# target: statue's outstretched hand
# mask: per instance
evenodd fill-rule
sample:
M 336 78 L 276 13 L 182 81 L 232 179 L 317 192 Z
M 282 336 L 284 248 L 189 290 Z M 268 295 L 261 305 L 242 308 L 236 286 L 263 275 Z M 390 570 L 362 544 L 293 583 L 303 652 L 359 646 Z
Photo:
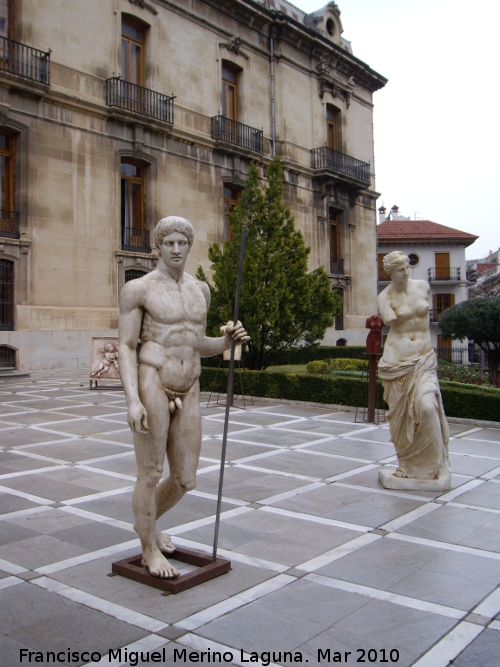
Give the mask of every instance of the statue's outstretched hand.
M 148 432 L 148 427 L 147 412 L 142 403 L 138 403 L 130 406 L 128 412 L 128 423 L 132 431 L 138 433 L 144 433 Z
M 224 334 L 229 344 L 234 339 L 237 344 L 242 344 L 250 341 L 250 337 L 247 333 L 240 321 L 238 321 L 235 326 L 231 320 L 224 327 Z

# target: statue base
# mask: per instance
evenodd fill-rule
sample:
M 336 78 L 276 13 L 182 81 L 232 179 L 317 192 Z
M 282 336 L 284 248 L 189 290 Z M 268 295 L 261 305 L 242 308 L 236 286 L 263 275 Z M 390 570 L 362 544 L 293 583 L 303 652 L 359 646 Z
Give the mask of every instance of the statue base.
M 385 488 L 395 490 L 422 491 L 448 491 L 451 487 L 451 472 L 446 466 L 441 466 L 437 476 L 433 479 L 396 477 L 388 468 L 382 468 L 379 472 L 379 480 Z
M 163 595 L 176 594 L 221 575 L 231 570 L 231 561 L 217 557 L 216 562 L 208 555 L 198 552 L 177 547 L 173 553 L 163 553 L 167 558 L 198 566 L 197 569 L 180 576 L 175 579 L 166 579 L 153 576 L 142 565 L 142 554 L 131 557 L 112 563 L 112 571 L 108 576 L 120 575 L 133 580 L 164 591 Z

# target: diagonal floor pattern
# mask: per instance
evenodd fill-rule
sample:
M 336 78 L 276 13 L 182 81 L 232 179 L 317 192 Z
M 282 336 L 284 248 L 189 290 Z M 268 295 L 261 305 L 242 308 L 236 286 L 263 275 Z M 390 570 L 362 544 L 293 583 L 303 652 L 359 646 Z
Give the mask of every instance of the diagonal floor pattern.
M 58 653 L 57 664 L 144 665 L 208 662 L 212 664 L 313 665 L 366 663 L 444 667 L 452 661 L 459 667 L 496 666 L 500 649 L 500 424 L 451 423 L 452 490 L 446 493 L 388 491 L 377 482 L 380 467 L 397 465 L 388 426 L 357 423 L 352 409 L 256 400 L 247 410 L 231 410 L 218 552 L 232 561 L 232 572 L 176 596 L 162 596 L 158 591 L 117 576 L 108 578 L 112 562 L 139 553 L 139 543 L 133 529 L 131 498 L 135 477 L 135 461 L 122 390 L 90 391 L 82 372 L 54 371 L 0 381 L 0 656 L 7 667 L 31 663 L 53 664 L 46 652 Z M 160 527 L 173 535 L 177 544 L 211 553 L 224 421 L 223 406 L 207 406 L 202 402 L 203 440 L 197 488 L 159 522 Z

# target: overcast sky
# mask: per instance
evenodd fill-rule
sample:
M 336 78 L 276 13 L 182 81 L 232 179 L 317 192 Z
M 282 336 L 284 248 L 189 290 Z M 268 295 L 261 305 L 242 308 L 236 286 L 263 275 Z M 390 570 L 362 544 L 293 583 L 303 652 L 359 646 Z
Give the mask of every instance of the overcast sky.
M 376 190 L 382 193 L 376 207 L 383 205 L 389 210 L 395 203 L 403 215 L 413 218 L 427 219 L 480 236 L 466 251 L 467 259 L 483 257 L 500 246 L 500 131 L 499 50 L 500 2 L 493 0 L 337 0 L 344 29 L 343 37 L 351 41 L 354 55 L 390 80 L 384 88 L 374 94 L 374 122 Z M 308 13 L 327 5 L 325 0 L 292 0 L 293 4 Z

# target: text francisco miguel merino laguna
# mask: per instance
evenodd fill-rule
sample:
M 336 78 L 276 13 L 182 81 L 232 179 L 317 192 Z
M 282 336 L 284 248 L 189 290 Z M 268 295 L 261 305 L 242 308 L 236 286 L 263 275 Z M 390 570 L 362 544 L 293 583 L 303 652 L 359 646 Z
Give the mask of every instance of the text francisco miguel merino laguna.
M 126 661 L 131 667 L 135 667 L 141 662 L 170 664 L 171 658 L 164 647 L 158 650 L 149 652 L 143 651 L 131 651 L 126 648 L 111 649 L 103 656 L 98 651 L 73 651 L 69 648 L 65 651 L 34 651 L 27 649 L 20 649 L 20 663 L 42 663 L 49 664 L 54 663 L 91 662 L 95 663 L 103 660 L 103 664 L 117 660 L 121 663 Z M 236 657 L 241 663 L 259 663 L 265 667 L 275 662 L 309 663 L 308 658 L 303 656 L 300 651 L 276 651 L 251 652 L 247 653 L 238 649 Z M 173 648 L 173 663 L 211 663 L 220 662 L 231 663 L 235 658 L 235 654 L 231 651 L 189 651 L 185 648 Z M 349 663 L 348 656 L 352 655 L 350 651 L 339 652 L 328 649 L 318 649 L 318 662 L 322 659 L 336 663 Z M 396 649 L 392 650 L 389 660 L 393 663 L 398 661 L 399 655 L 395 658 Z

